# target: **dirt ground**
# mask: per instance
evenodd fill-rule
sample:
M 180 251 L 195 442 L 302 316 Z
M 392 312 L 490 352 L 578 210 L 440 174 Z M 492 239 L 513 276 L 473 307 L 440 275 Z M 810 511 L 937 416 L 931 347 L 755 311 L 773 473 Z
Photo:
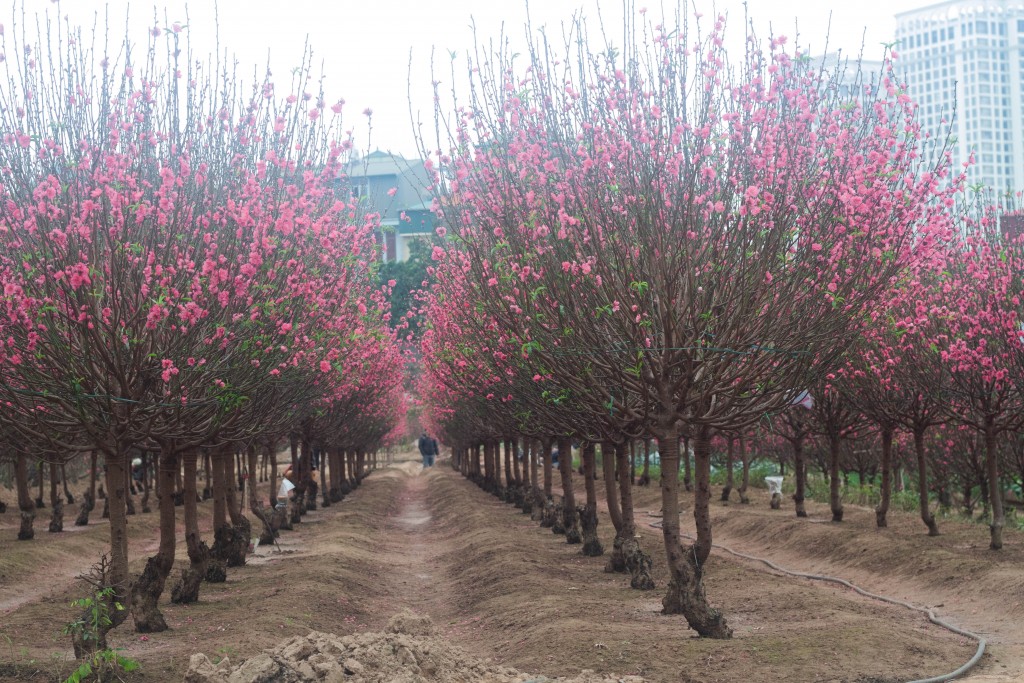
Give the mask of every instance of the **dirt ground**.
M 214 663 L 227 656 L 234 664 L 282 641 L 315 631 L 339 636 L 382 631 L 392 617 L 405 610 L 431 618 L 437 637 L 485 661 L 545 676 L 572 676 L 583 670 L 682 683 L 722 681 L 841 681 L 869 683 L 910 680 L 952 671 L 974 653 L 974 643 L 929 624 L 921 615 L 856 596 L 848 589 L 782 576 L 761 566 L 714 553 L 708 571 L 707 594 L 727 615 L 736 633 L 731 642 L 695 639 L 681 617 L 658 614 L 666 577 L 658 530 L 649 526 L 660 508 L 657 487 L 637 492 L 645 545 L 652 554 L 658 589 L 648 594 L 630 590 L 625 576 L 602 573 L 604 558 L 589 558 L 518 511 L 481 491 L 443 465 L 422 473 L 416 462 L 375 472 L 344 502 L 308 514 L 294 532 L 282 532 L 281 552 L 261 546 L 246 567 L 230 570 L 227 584 L 204 584 L 200 603 L 186 607 L 161 603 L 171 631 L 140 637 L 126 624 L 112 633 L 112 644 L 143 665 L 131 680 L 182 681 L 191 654 L 202 653 Z M 1023 674 L 1024 537 L 1008 532 L 1003 554 L 988 552 L 985 527 L 946 524 L 939 539 L 928 539 L 910 515 L 894 515 L 889 530 L 876 531 L 868 511 L 851 509 L 841 527 L 829 524 L 825 512 L 812 505 L 809 520 L 795 520 L 790 510 L 770 511 L 766 500 L 756 496 L 751 506 L 714 504 L 716 539 L 740 550 L 768 557 L 789 568 L 844 576 L 870 590 L 934 607 L 960 625 L 983 631 L 994 643 L 973 680 L 1010 681 Z M 46 533 L 47 509 L 39 513 L 36 541 L 16 542 L 17 511 L 0 515 L 0 681 L 54 681 L 71 670 L 69 642 L 60 629 L 76 615 L 67 603 L 84 592 L 74 577 L 97 558 L 106 542 L 107 525 L 96 518 L 85 530 L 71 527 L 77 506 L 68 506 L 64 534 Z M 133 569 L 140 570 L 145 556 L 155 550 L 155 513 L 130 517 Z M 602 516 L 601 539 L 611 547 L 611 524 Z M 209 533 L 209 502 L 200 506 L 205 531 Z M 686 511 L 683 529 L 693 527 Z

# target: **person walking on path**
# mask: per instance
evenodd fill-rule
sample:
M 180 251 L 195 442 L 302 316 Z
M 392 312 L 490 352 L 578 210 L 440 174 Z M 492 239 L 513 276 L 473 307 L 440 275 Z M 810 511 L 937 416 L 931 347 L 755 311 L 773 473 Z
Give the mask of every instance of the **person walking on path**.
M 422 459 L 423 468 L 432 467 L 434 464 L 435 457 L 438 453 L 438 445 L 436 440 L 430 437 L 424 431 L 418 441 L 418 446 Z

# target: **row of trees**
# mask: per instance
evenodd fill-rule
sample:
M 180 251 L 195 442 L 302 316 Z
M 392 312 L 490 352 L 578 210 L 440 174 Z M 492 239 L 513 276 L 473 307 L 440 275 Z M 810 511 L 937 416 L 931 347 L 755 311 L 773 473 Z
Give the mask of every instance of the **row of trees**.
M 35 33 L 17 21 L 4 35 L 3 86 L 0 90 L 0 281 L 0 428 L 8 457 L 14 459 L 20 484 L 28 457 L 60 463 L 83 453 L 100 453 L 109 497 L 110 557 L 104 579 L 112 600 L 130 605 L 138 630 L 166 629 L 156 605 L 175 557 L 174 496 L 180 478 L 189 558 L 181 595 L 195 595 L 208 553 L 199 536 L 195 505 L 197 464 L 202 451 L 211 455 L 216 539 L 223 546 L 232 527 L 248 526 L 233 503 L 233 453 L 245 453 L 250 473 L 260 452 L 271 452 L 289 435 L 302 446 L 297 471 L 300 499 L 308 493 L 312 448 L 328 453 L 331 474 L 352 481 L 363 469 L 353 459 L 380 447 L 404 417 L 403 360 L 388 322 L 388 286 L 377 277 L 376 216 L 365 214 L 339 179 L 352 146 L 341 123 L 342 102 L 328 104 L 306 61 L 283 88 L 267 74 L 246 86 L 230 60 L 195 58 L 180 26 L 153 26 L 147 44 L 114 40 L 39 21 Z M 160 548 L 139 578 L 129 577 L 126 499 L 130 456 L 141 450 L 154 454 L 161 530 Z M 114 627 L 126 613 L 110 609 Z M 18 500 L 24 515 L 31 501 Z
M 729 637 L 728 621 L 706 600 L 702 579 L 712 540 L 709 511 L 711 438 L 738 432 L 781 412 L 796 443 L 810 429 L 793 405 L 810 390 L 818 420 L 833 448 L 869 421 L 882 433 L 882 487 L 890 487 L 892 437 L 898 429 L 924 435 L 930 427 L 954 420 L 984 435 L 992 509 L 992 548 L 1001 547 L 1003 518 L 998 502 L 997 435 L 1013 427 L 1020 411 L 1019 259 L 989 214 L 965 215 L 962 177 L 951 177 L 944 140 L 931 140 L 916 123 L 916 106 L 895 77 L 891 60 L 880 74 L 828 69 L 779 37 L 765 43 L 748 33 L 744 58 L 729 62 L 721 16 L 707 25 L 680 12 L 657 23 L 642 13 L 627 22 L 621 48 L 590 37 L 583 19 L 567 27 L 565 46 L 552 45 L 543 32 L 531 35 L 525 64 L 505 42 L 469 63 L 470 101 L 454 101 L 450 118 L 440 111 L 435 165 L 442 238 L 433 251 L 435 285 L 424 296 L 430 322 L 421 342 L 427 371 L 422 389 L 435 429 L 463 455 L 482 445 L 482 459 L 459 456 L 471 472 L 496 485 L 496 443 L 523 436 L 567 454 L 570 441 L 582 442 L 584 471 L 593 470 L 593 444 L 607 445 L 621 471 L 627 440 L 657 438 L 661 452 L 665 550 L 671 578 L 663 603 L 666 613 L 681 613 L 702 636 Z M 679 531 L 679 446 L 684 437 L 693 451 L 696 541 L 684 548 Z M 563 507 L 568 538 L 575 541 L 575 495 L 563 469 Z M 609 483 L 608 502 L 628 518 L 628 477 L 619 476 L 617 495 Z M 583 534 L 596 504 L 588 475 Z M 630 520 L 616 525 L 619 546 L 632 540 Z M 642 554 L 634 548 L 625 565 L 643 566 Z M 797 479 L 804 481 L 803 458 L 797 458 Z

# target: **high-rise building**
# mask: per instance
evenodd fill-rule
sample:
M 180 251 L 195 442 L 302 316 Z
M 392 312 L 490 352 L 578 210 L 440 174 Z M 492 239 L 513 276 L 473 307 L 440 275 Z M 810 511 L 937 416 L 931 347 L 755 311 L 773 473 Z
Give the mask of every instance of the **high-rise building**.
M 899 55 L 896 70 L 905 75 L 910 96 L 920 105 L 921 122 L 927 131 L 940 139 L 952 136 L 954 171 L 974 153 L 975 164 L 968 173 L 968 182 L 998 191 L 1024 191 L 1024 0 L 948 0 L 897 15 L 896 42 Z

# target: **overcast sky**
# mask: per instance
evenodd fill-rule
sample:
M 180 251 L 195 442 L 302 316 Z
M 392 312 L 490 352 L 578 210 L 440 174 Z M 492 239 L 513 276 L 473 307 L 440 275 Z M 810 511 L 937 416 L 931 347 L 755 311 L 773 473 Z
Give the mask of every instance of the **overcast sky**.
M 449 50 L 464 54 L 474 41 L 470 21 L 475 20 L 478 37 L 497 37 L 503 28 L 514 37 L 522 36 L 526 13 L 523 0 L 218 0 L 220 44 L 235 55 L 247 74 L 269 60 L 280 78 L 300 61 L 307 38 L 327 76 L 327 101 L 345 98 L 347 123 L 356 129 L 360 148 L 378 148 L 415 156 L 416 150 L 409 113 L 408 78 L 411 51 L 413 108 L 432 121 L 430 58 L 432 47 L 447 61 Z M 826 34 L 830 34 L 829 48 L 857 54 L 863 41 L 866 58 L 880 58 L 883 43 L 893 40 L 894 13 L 930 4 L 929 0 L 845 0 L 835 3 L 818 0 L 748 0 L 747 11 L 759 33 L 766 33 L 770 25 L 774 33 L 794 37 L 799 27 L 800 43 L 816 54 L 824 51 Z M 91 26 L 97 13 L 109 12 L 115 26 L 124 26 L 126 11 L 140 42 L 145 40 L 145 26 L 153 24 L 154 5 L 162 18 L 187 24 L 194 50 L 212 51 L 214 43 L 214 3 L 210 0 L 166 0 L 155 4 L 138 0 L 23 0 L 28 15 L 42 11 L 69 17 L 72 24 Z M 530 10 L 534 24 L 557 27 L 577 10 L 590 18 L 597 13 L 595 0 L 533 0 Z M 727 12 L 731 35 L 741 35 L 744 12 L 743 0 L 720 0 L 716 3 L 697 0 L 693 3 L 701 13 Z M 606 25 L 621 20 L 622 4 L 615 0 L 601 2 Z M 361 112 L 368 107 L 373 110 L 373 131 L 369 144 Z M 636 8 L 648 6 L 653 14 L 660 2 L 637 0 Z M 10 27 L 10 11 L 0 21 Z

